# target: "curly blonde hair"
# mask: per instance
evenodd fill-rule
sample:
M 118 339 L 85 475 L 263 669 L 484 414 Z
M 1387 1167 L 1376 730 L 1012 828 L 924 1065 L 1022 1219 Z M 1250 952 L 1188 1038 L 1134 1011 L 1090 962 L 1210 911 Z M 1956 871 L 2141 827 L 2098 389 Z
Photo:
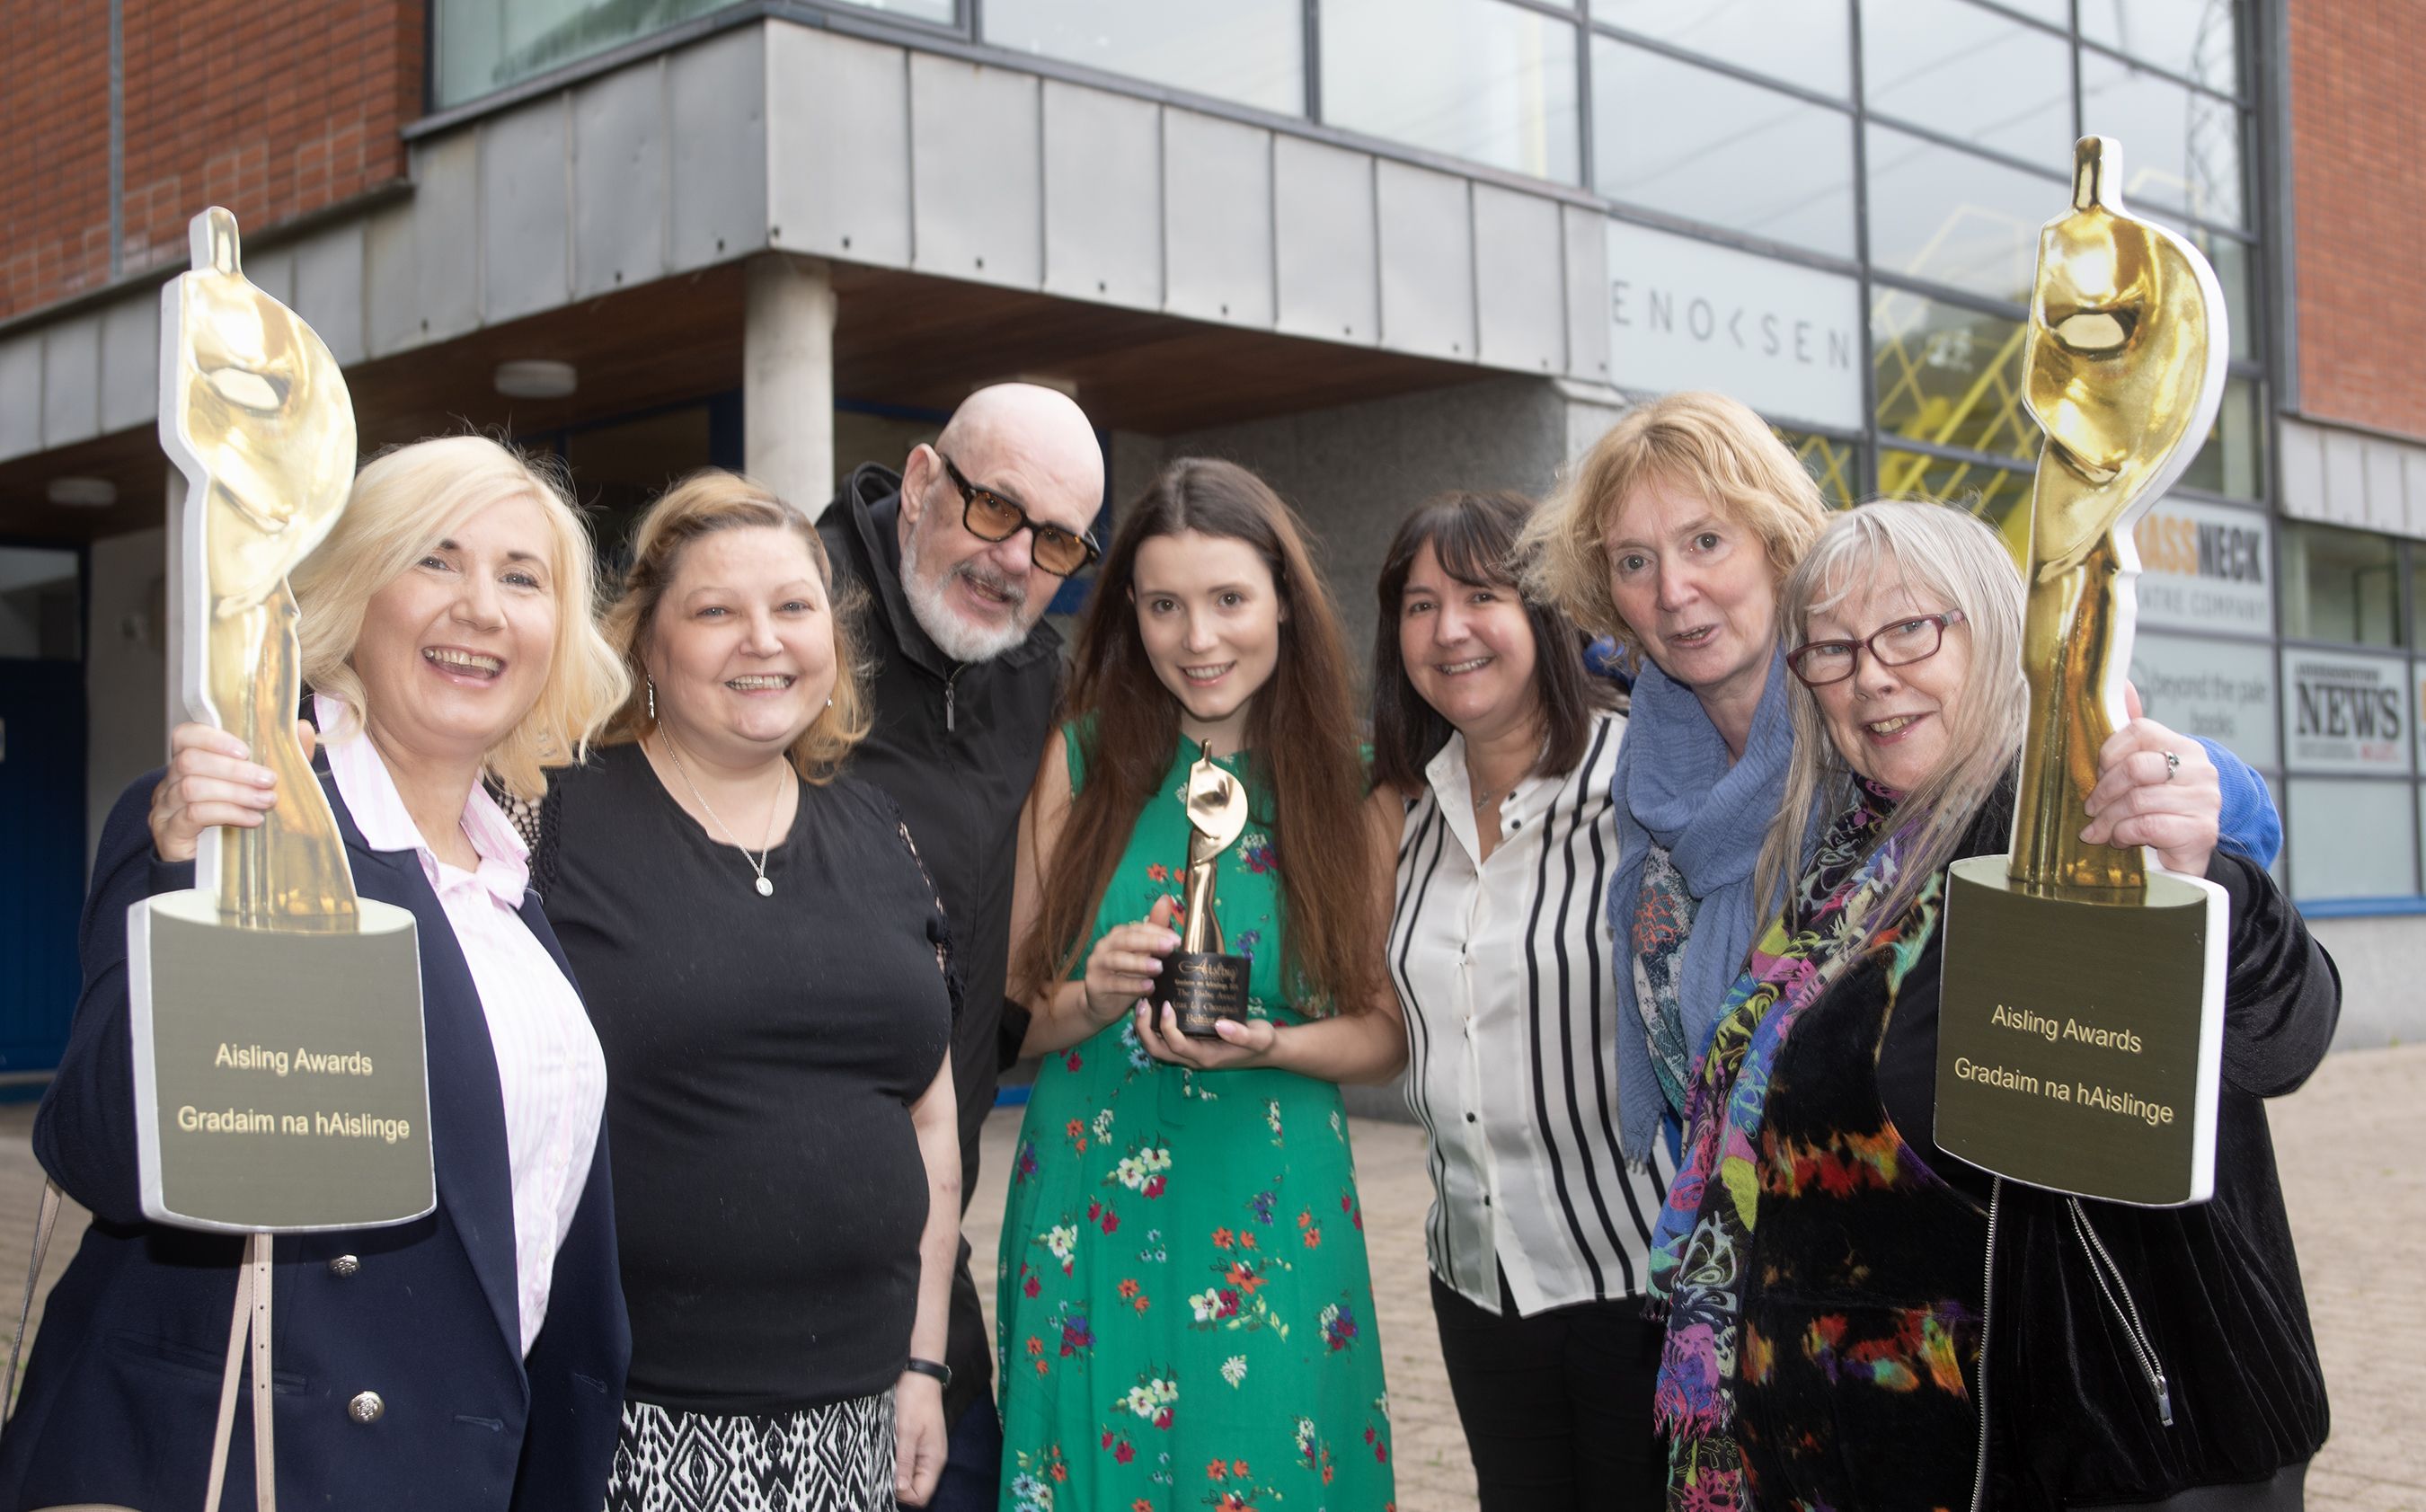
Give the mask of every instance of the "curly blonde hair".
M 1716 393 L 1686 391 L 1646 402 L 1625 412 L 1561 478 L 1551 497 L 1528 524 L 1517 548 L 1527 594 L 1558 606 L 1585 630 L 1612 636 L 1632 653 L 1643 652 L 1642 640 L 1621 617 L 1611 594 L 1607 539 L 1620 507 L 1636 487 L 1659 480 L 1699 492 L 1764 540 L 1775 585 L 1781 585 L 1825 523 L 1829 514 L 1815 481 L 1766 423 L 1740 402 Z
M 831 709 L 821 711 L 790 748 L 791 763 L 804 780 L 820 785 L 833 779 L 873 725 L 855 623 L 862 596 L 854 590 L 836 596 L 831 562 L 816 527 L 804 514 L 754 479 L 722 469 L 707 469 L 683 479 L 650 507 L 634 528 L 631 563 L 624 575 L 621 594 L 606 614 L 603 633 L 629 675 L 631 693 L 613 721 L 609 743 L 635 741 L 656 728 L 643 693 L 648 679 L 641 653 L 664 594 L 679 571 L 683 552 L 704 536 L 731 529 L 768 528 L 789 531 L 804 544 L 830 600 L 837 673 Z
M 535 502 L 547 523 L 553 549 L 549 575 L 557 614 L 551 658 L 540 695 L 526 716 L 483 758 L 483 774 L 526 801 L 536 801 L 545 790 L 545 768 L 575 763 L 629 691 L 623 668 L 596 628 L 596 565 L 590 540 L 556 469 L 482 436 L 465 435 L 427 440 L 386 450 L 359 471 L 343 513 L 328 537 L 292 574 L 304 684 L 344 701 L 358 720 L 368 717 L 365 689 L 351 662 L 369 602 L 463 522 L 497 504 L 519 498 Z

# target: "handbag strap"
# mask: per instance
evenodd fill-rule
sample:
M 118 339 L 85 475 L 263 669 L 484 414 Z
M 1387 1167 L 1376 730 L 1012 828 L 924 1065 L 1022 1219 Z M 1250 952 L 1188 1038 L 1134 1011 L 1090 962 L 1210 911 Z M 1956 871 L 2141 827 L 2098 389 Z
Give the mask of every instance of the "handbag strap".
M 43 1263 L 62 1201 L 62 1193 L 55 1181 L 46 1180 L 40 1198 L 30 1261 L 18 1321 L 11 1345 L 6 1383 L 0 1383 L 0 1423 L 14 1413 L 18 1375 L 25 1337 Z
M 235 1403 L 250 1334 L 254 1390 L 252 1393 L 257 1512 L 275 1512 L 270 1313 L 273 1241 L 269 1233 L 254 1233 L 248 1238 L 244 1263 L 239 1267 L 205 1502 L 206 1512 L 218 1512 L 223 1491 Z M 5 1381 L 0 1381 L 0 1424 L 13 1415 L 23 1350 L 42 1268 L 64 1198 L 57 1182 L 46 1180 L 40 1202 L 26 1279 Z

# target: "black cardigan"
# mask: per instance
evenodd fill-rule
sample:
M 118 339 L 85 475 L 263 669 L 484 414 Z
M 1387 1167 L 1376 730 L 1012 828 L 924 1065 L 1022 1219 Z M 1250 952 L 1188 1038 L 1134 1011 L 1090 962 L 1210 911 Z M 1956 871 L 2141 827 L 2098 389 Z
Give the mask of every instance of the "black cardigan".
M 1993 1273 L 1988 1253 L 1990 1178 L 1936 1150 L 1933 1136 L 1943 928 L 1901 941 L 1909 964 L 1885 948 L 1859 957 L 1805 1009 L 1771 1064 L 1759 1139 L 1757 1219 L 1744 1268 L 1740 1440 L 1763 1506 L 1793 1497 L 1873 1511 L 1969 1505 L 1985 1420 L 1990 1506 L 2032 1509 L 2158 1502 L 2188 1488 L 2261 1481 L 2313 1456 L 2328 1430 L 2325 1396 L 2261 1102 L 2296 1086 L 2322 1058 L 2338 1013 L 2338 985 L 2331 963 L 2260 868 L 2219 852 L 2208 873 L 2230 896 L 2225 1037 L 2214 1198 L 2197 1207 L 2137 1209 L 2069 1198 L 2006 1182 L 1998 1200 Z M 2010 826 L 2010 790 L 1977 814 L 1962 848 L 1967 855 L 2002 852 Z M 2167 1381 L 2163 1402 L 2152 1389 L 2127 1312 Z M 2092 1236 L 2112 1262 L 2113 1302 L 2093 1270 Z
M 2083 1214 L 2114 1261 L 2168 1383 L 2170 1427 L 2112 1306 L 2105 1299 L 2064 1198 L 2016 1183 L 2004 1183 L 1997 1238 L 1993 1329 L 1987 1351 L 1993 1506 L 2042 1507 L 2156 1501 L 2189 1488 L 2256 1481 L 2312 1456 L 2329 1431 L 2326 1396 L 2274 1161 L 2263 1099 L 2294 1091 L 2323 1059 L 2337 1021 L 2341 990 L 2334 964 L 2266 873 L 2249 860 L 2218 850 L 2206 874 L 2229 894 L 2228 979 L 2214 1198 L 2208 1203 L 2168 1210 L 2084 1201 Z M 1988 1178 L 1934 1149 L 1931 1118 L 1935 1086 L 1941 928 L 1908 976 L 1879 1048 L 1879 1091 L 1889 1117 L 1933 1170 L 1985 1201 Z M 2010 828 L 2010 795 L 2001 795 L 1981 813 L 1965 847 L 1967 854 L 2001 853 Z M 1854 972 L 1836 990 L 1881 990 L 1883 965 Z M 1976 1295 L 1984 1260 L 1975 1240 L 1961 1263 Z

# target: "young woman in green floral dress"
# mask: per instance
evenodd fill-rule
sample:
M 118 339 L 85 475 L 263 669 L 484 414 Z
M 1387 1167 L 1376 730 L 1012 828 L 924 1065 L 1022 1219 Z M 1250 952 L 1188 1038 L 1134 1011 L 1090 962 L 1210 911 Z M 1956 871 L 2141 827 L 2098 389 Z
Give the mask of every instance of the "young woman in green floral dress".
M 1108 554 L 1079 640 L 1066 723 L 1044 756 L 1023 824 L 1013 983 L 1035 1015 L 1024 1049 L 1043 1056 L 1011 1170 L 997 1282 L 1007 1512 L 1387 1512 L 1394 1501 L 1388 1409 L 1348 1132 L 1337 1083 L 1388 1079 L 1404 1059 L 1403 1026 L 1380 966 L 1388 845 L 1370 822 L 1337 616 L 1289 509 L 1253 473 L 1222 461 L 1179 460 L 1129 509 Z M 1153 989 L 1173 932 L 1189 837 L 1180 796 L 1201 741 L 1248 788 L 1248 829 L 1219 860 L 1215 910 L 1230 951 L 1250 957 L 1250 1021 L 1213 1041 L 1187 1039 Z

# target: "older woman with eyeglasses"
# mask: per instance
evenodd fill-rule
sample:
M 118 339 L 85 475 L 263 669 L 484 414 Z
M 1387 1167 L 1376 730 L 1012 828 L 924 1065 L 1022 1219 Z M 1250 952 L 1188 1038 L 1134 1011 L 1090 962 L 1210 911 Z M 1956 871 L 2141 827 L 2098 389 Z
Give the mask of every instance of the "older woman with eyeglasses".
M 2219 882 L 2231 898 L 2224 1081 L 2213 1201 L 2173 1210 L 2079 1200 L 1996 1180 L 1939 1151 L 1933 1141 L 1945 870 L 1953 860 L 2006 848 L 2029 697 L 2020 668 L 2023 588 L 2003 546 L 1982 523 L 1940 505 L 1880 502 L 1834 519 L 1783 586 L 1792 754 L 1757 873 L 1784 899 L 1738 977 L 1689 1094 L 1687 1146 L 1654 1241 L 1651 1288 L 1668 1321 L 1656 1412 L 1670 1440 L 1670 1506 L 1923 1508 L 2112 1506 L 2297 1508 L 2304 1468 L 2326 1434 L 2325 1395 L 2266 1128 L 2263 1099 L 2293 1090 L 2323 1056 L 2338 1013 L 2333 965 L 2257 863 L 2218 848 L 2219 789 L 2190 777 L 2195 748 L 2155 721 L 2136 716 L 2105 744 L 2084 841 L 2149 848 L 2165 867 Z

